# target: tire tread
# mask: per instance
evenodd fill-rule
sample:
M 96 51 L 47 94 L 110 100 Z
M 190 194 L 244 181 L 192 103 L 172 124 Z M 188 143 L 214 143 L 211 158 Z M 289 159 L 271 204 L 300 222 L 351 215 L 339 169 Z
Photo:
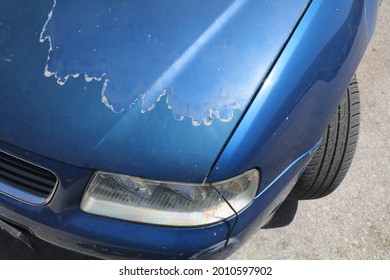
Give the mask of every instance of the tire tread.
M 323 197 L 333 192 L 340 184 L 345 177 L 351 165 L 354 154 L 357 146 L 360 123 L 360 95 L 356 76 L 354 76 L 326 130 L 325 129 L 321 143 L 315 154 L 289 195 L 289 199 L 314 199 Z

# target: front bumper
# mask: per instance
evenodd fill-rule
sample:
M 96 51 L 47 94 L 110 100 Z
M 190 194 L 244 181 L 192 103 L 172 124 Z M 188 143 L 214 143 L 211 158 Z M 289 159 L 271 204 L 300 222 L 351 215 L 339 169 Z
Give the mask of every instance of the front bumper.
M 46 206 L 32 206 L 0 194 L 0 219 L 8 221 L 41 239 L 58 246 L 89 255 L 102 258 L 170 259 L 184 259 L 223 258 L 227 256 L 244 241 L 250 232 L 261 226 L 286 197 L 297 179 L 300 172 L 307 164 L 315 147 L 295 161 L 271 184 L 258 195 L 250 206 L 239 213 L 238 222 L 226 247 L 226 240 L 235 221 L 235 216 L 224 222 L 202 227 L 179 228 L 173 227 L 162 227 L 122 221 L 91 215 L 80 210 L 79 206 L 85 187 L 88 183 L 93 171 L 74 167 L 32 155 L 35 162 L 45 166 L 51 166 L 53 171 L 59 175 L 60 183 L 52 199 Z M 21 156 L 20 151 L 2 143 L 0 149 L 7 148 L 13 155 Z

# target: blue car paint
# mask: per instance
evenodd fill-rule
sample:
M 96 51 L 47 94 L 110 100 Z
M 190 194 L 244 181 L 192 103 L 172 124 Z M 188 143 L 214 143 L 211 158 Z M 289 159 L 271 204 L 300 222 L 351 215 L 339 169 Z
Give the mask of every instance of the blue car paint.
M 284 199 L 295 182 L 300 171 L 306 166 L 317 146 L 315 146 L 293 163 L 270 185 L 269 189 L 260 196 L 246 209 L 240 213 L 238 222 L 227 247 L 225 249 L 225 242 L 230 230 L 234 223 L 234 217 L 224 222 L 202 227 L 183 228 L 165 227 L 120 221 L 88 214 L 81 211 L 79 207 L 84 188 L 90 177 L 90 170 L 77 168 L 30 154 L 32 160 L 38 164 L 52 166 L 54 172 L 62 173 L 61 184 L 51 202 L 47 206 L 41 207 L 31 206 L 8 197 L 2 197 L 0 204 L 0 217 L 30 231 L 37 237 L 59 246 L 82 253 L 104 258 L 183 259 L 223 258 L 227 256 L 242 243 L 244 239 L 268 218 L 270 214 Z M 0 149 L 6 149 L 18 156 L 22 156 L 24 152 L 19 149 L 4 143 L 0 143 Z
M 260 90 L 243 116 L 215 165 L 209 177 L 211 181 L 233 176 L 246 168 L 255 166 L 260 167 L 262 174 L 261 191 L 252 204 L 239 214 L 239 219 L 227 248 L 221 251 L 235 217 L 225 222 L 198 228 L 180 228 L 161 227 L 117 221 L 87 214 L 79 211 L 79 205 L 85 186 L 91 174 L 91 170 L 74 167 L 31 153 L 26 156 L 25 151 L 0 141 L 0 148 L 20 157 L 28 158 L 35 163 L 45 166 L 51 166 L 53 171 L 60 175 L 62 181 L 51 202 L 43 207 L 33 207 L 4 196 L 0 198 L 0 216 L 29 229 L 40 238 L 61 246 L 93 255 L 107 257 L 168 258 L 184 258 L 221 257 L 239 244 L 242 239 L 264 222 L 279 204 L 284 200 L 301 172 L 307 164 L 318 144 L 321 134 L 337 104 L 344 89 L 355 70 L 372 34 L 377 10 L 377 1 L 352 1 L 324 1 L 313 1 L 278 60 L 273 66 Z M 331 61 L 333 52 L 323 47 L 327 45 L 343 46 L 344 56 L 336 51 L 336 57 L 341 65 Z M 327 26 L 319 34 L 318 30 L 325 21 Z M 313 45 L 313 38 L 324 41 Z M 344 29 L 349 25 L 344 23 L 350 23 L 352 29 Z M 255 130 L 260 132 L 257 136 Z
M 153 179 L 193 182 L 203 182 L 218 154 L 236 123 L 306 7 L 308 0 L 290 1 L 285 0 L 273 1 L 174 1 L 95 1 L 92 8 L 89 1 L 58 1 L 53 9 L 53 1 L 43 0 L 26 3 L 2 1 L 1 18 L 6 19 L 2 29 L 9 27 L 1 38 L 0 45 L 5 51 L 1 56 L 12 57 L 12 61 L 0 64 L 2 93 L 0 107 L 1 116 L 7 116 L 7 121 L 0 128 L 0 138 L 4 141 L 51 158 L 77 166 L 127 174 Z M 115 18 L 109 17 L 110 11 L 117 14 L 121 24 L 115 25 Z M 86 83 L 84 75 L 103 80 Z M 140 111 L 154 106 L 154 110 L 144 113 Z M 134 16 L 124 18 L 126 11 Z M 93 35 L 84 35 L 86 29 Z M 41 145 L 49 140 L 51 145 Z M 89 21 L 81 21 L 85 15 Z M 165 91 L 166 95 L 156 102 Z M 56 77 L 45 77 L 55 73 Z M 90 42 L 82 41 L 85 36 Z M 106 105 L 118 113 L 114 113 Z
M 372 34 L 375 20 L 377 3 L 373 1 L 314 1 L 305 15 L 304 20 L 300 23 L 291 40 L 262 86 L 259 92 L 221 155 L 209 177 L 213 182 L 234 175 L 252 168 L 259 168 L 262 172 L 261 190 L 267 186 L 293 161 L 317 143 L 330 120 L 361 59 Z

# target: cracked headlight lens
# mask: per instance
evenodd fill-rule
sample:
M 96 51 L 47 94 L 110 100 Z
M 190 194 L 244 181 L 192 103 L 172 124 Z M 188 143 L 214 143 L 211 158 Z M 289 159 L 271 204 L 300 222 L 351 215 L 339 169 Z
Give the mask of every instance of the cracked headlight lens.
M 81 209 L 88 213 L 135 222 L 171 226 L 196 226 L 214 223 L 226 219 L 234 214 L 221 195 L 228 201 L 238 213 L 253 201 L 259 184 L 259 172 L 254 169 L 230 179 L 213 183 L 213 187 L 208 184 L 181 183 L 175 182 L 150 180 L 119 174 L 103 172 L 96 172 L 87 189 L 82 200 Z

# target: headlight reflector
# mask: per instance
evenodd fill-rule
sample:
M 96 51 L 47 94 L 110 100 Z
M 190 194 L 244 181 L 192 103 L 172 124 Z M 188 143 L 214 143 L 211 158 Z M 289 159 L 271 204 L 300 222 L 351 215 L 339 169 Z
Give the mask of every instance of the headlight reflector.
M 213 187 L 207 184 L 182 183 L 141 179 L 137 177 L 105 172 L 96 172 L 85 193 L 81 205 L 81 209 L 88 213 L 125 220 L 144 223 L 171 226 L 196 226 L 214 223 L 225 219 L 235 214 L 215 189 L 216 188 L 233 207 L 237 212 L 243 209 L 253 201 L 259 184 L 259 172 L 254 169 L 233 178 L 219 182 L 213 183 Z

